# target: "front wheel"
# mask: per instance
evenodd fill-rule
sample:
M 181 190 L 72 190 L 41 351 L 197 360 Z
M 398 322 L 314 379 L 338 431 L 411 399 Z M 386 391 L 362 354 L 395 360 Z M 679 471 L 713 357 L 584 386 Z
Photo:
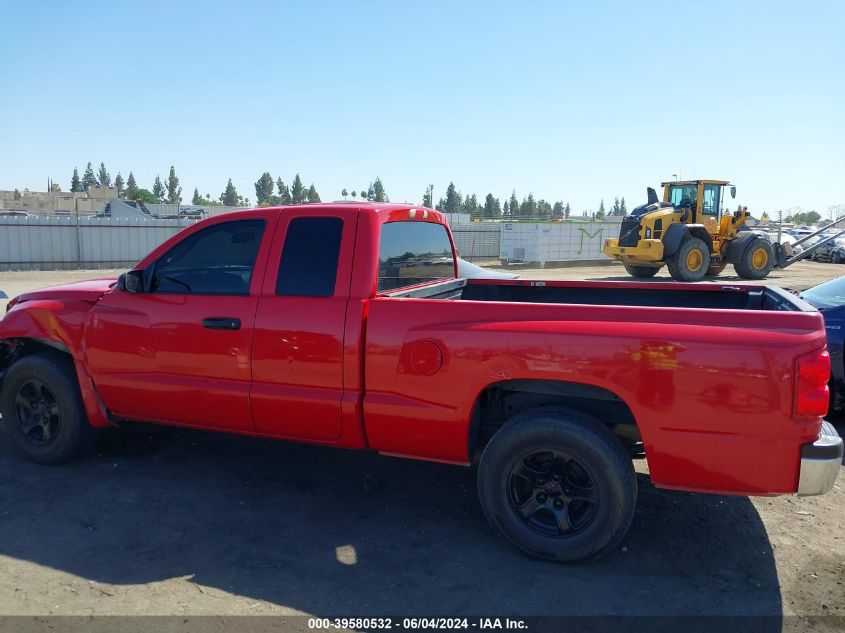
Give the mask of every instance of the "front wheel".
M 573 561 L 597 555 L 612 549 L 624 537 L 632 520 L 637 494 L 637 485 L 631 461 L 620 442 L 606 427 L 590 416 L 568 409 L 540 409 L 517 415 L 496 432 L 482 454 L 478 474 L 478 492 L 484 514 L 493 527 L 511 543 L 533 557 L 555 561 Z
M 86 418 L 72 362 L 52 354 L 35 354 L 18 359 L 9 369 L 4 378 L 0 392 L 0 410 L 4 429 L 13 444 L 27 458 L 38 463 L 55 464 L 68 461 L 89 446 L 94 436 L 94 431 Z
M 661 267 L 657 266 L 649 266 L 628 264 L 624 264 L 624 266 L 629 275 L 638 278 L 649 278 L 655 276 Z
M 841 255 L 838 251 L 834 251 L 831 256 L 831 261 L 835 264 L 839 264 L 843 262 L 843 259 Z
M 774 267 L 775 261 L 774 250 L 770 242 L 762 238 L 753 238 L 746 247 L 739 262 L 733 264 L 738 275 L 745 279 L 759 280 L 765 278 L 771 271 Z
M 711 257 L 710 251 L 706 243 L 700 238 L 688 236 L 681 244 L 677 251 L 666 259 L 668 269 L 673 279 L 683 281 L 699 281 L 703 279 L 710 267 Z

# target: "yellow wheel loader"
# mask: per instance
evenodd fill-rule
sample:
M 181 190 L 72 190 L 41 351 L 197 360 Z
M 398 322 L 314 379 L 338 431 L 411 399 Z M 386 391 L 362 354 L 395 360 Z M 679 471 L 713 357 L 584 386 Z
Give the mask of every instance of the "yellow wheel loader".
M 648 187 L 648 203 L 634 209 L 621 223 L 619 238 L 605 240 L 603 248 L 604 254 L 623 263 L 628 273 L 635 277 L 652 277 L 665 264 L 674 280 L 699 281 L 706 275 L 718 275 L 728 263 L 733 264 L 739 276 L 748 279 L 763 279 L 779 261 L 784 265 L 792 253 L 785 253 L 780 245 L 773 245 L 764 237 L 750 231 L 738 231 L 748 218 L 747 208 L 743 207 L 732 214 L 722 212 L 725 191 L 729 186 L 731 197 L 735 197 L 736 188 L 727 181 L 717 180 L 663 182 L 663 201 L 659 200 L 654 189 Z

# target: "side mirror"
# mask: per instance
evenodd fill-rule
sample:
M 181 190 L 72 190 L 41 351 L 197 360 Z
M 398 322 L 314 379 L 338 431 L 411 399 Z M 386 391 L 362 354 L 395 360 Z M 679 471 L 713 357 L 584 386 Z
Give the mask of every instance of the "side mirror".
M 732 199 L 736 197 L 736 186 L 731 186 L 730 191 Z
M 143 270 L 132 270 L 120 275 L 117 282 L 117 288 L 125 292 L 136 293 L 140 293 L 144 292 L 144 274 Z

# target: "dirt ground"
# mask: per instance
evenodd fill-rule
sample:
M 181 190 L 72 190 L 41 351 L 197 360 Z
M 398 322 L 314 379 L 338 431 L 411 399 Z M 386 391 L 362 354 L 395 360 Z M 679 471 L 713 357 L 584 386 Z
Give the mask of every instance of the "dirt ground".
M 2 437 L 0 451 L 0 614 L 88 614 L 253 615 L 306 613 L 315 615 L 454 614 L 536 615 L 691 614 L 775 616 L 774 631 L 783 616 L 802 614 L 801 629 L 837 628 L 845 622 L 845 467 L 830 495 L 814 498 L 742 498 L 661 491 L 651 486 L 645 461 L 637 461 L 639 500 L 633 524 L 621 547 L 598 560 L 568 566 L 531 561 L 498 539 L 486 525 L 478 505 L 472 470 L 355 452 L 164 428 L 141 427 L 104 435 L 92 455 L 64 467 L 40 467 L 21 460 Z M 23 291 L 87 277 L 108 275 L 109 271 L 0 273 L 0 289 L 10 297 Z M 767 281 L 798 291 L 845 272 L 845 267 L 803 261 Z M 512 269 L 526 279 L 627 279 L 619 265 L 575 268 Z M 728 273 L 721 281 L 738 281 Z

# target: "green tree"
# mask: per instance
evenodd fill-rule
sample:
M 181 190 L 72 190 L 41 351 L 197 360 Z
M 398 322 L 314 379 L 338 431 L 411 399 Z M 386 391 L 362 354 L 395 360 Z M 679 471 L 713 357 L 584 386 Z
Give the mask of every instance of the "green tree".
M 239 201 L 243 199 L 238 196 L 237 190 L 229 178 L 227 185 L 224 191 L 219 198 L 223 205 L 228 206 L 238 206 Z
M 507 218 L 510 216 L 510 207 L 509 202 L 507 199 L 504 204 L 504 217 Z
M 124 190 L 125 183 L 122 176 L 119 171 L 114 181 L 114 185 L 117 191 L 118 196 L 119 198 Z
M 567 202 L 564 209 L 564 218 L 569 218 L 571 213 L 570 204 Z
M 82 181 L 83 190 L 87 191 L 88 189 L 97 185 L 97 180 L 95 175 L 93 169 L 91 162 L 88 162 L 87 166 L 83 174 Z
M 520 215 L 520 206 L 514 189 L 510 198 L 509 211 L 510 217 L 515 218 Z
M 620 203 L 620 215 L 624 216 L 628 214 L 627 213 L 626 205 L 624 197 L 622 197 Z
M 261 206 L 269 203 L 273 195 L 274 182 L 269 172 L 264 172 L 255 184 L 256 200 L 258 205 Z
M 78 172 L 78 168 L 74 168 L 71 183 L 70 192 L 80 192 L 84 191 Z
M 287 185 L 283 182 L 281 178 L 278 178 L 276 183 L 279 196 L 279 204 L 284 205 L 288 205 L 292 204 L 291 192 Z
M 102 161 L 98 173 L 98 181 L 101 186 L 106 187 L 111 186 L 111 179 L 110 175 Z
M 356 198 L 358 194 L 357 191 L 352 190 L 351 194 L 354 200 Z
M 441 199 L 437 205 L 437 209 L 446 213 L 456 213 L 461 211 L 462 205 L 462 200 L 460 192 L 457 191 L 453 182 L 450 182 L 446 191 L 446 197 Z
M 378 176 L 370 187 L 372 194 L 372 200 L 378 202 L 387 202 L 388 198 L 385 189 L 381 180 Z
M 426 189 L 426 191 L 423 197 L 422 206 L 429 208 L 433 208 L 433 185 L 429 185 Z
M 367 198 L 367 192 L 363 190 L 361 190 L 359 194 L 362 201 L 366 200 Z
M 468 194 L 465 199 L 463 207 L 463 212 L 471 214 L 471 219 L 475 220 L 480 219 L 482 212 L 482 207 L 478 203 L 477 198 L 475 194 L 470 195 Z
M 552 216 L 555 218 L 564 218 L 564 207 L 561 201 L 557 201 L 553 206 L 552 211 Z
M 139 190 L 133 173 L 132 174 L 131 170 L 127 181 L 126 192 L 125 196 L 127 199 L 134 200 L 137 192 Z
M 306 191 L 298 173 L 297 173 L 291 187 L 291 199 L 293 204 L 300 204 L 306 201 L 305 197 Z
M 321 201 L 320 197 L 318 193 L 315 188 L 314 184 L 312 183 L 306 193 L 306 202 L 311 203 L 320 203 Z
M 16 201 L 21 199 L 21 192 L 16 188 L 15 188 L 13 193 L 13 197 Z
M 132 198 L 127 198 L 129 199 L 141 202 L 147 204 L 155 204 L 160 202 L 160 199 L 153 193 L 148 190 L 141 188 L 136 188 Z
M 180 204 L 182 199 L 181 194 L 182 190 L 179 184 L 179 179 L 176 174 L 174 166 L 171 165 L 167 182 L 167 202 L 171 204 Z
M 348 195 L 348 190 L 345 188 L 343 188 L 341 193 L 345 201 L 346 200 Z
M 534 218 L 538 216 L 537 204 L 532 193 L 529 193 L 528 197 L 524 199 L 519 208 L 520 216 L 526 218 Z
M 603 198 L 600 203 L 600 205 L 599 209 L 596 213 L 595 217 L 598 219 L 602 219 L 605 217 L 606 213 L 604 205 Z
M 204 199 L 203 199 L 198 190 L 198 188 L 195 188 L 192 199 L 191 203 L 193 204 L 191 205 L 201 205 L 204 203 Z
M 166 194 L 166 190 L 161 181 L 160 177 L 157 174 L 153 187 L 152 192 L 158 199 L 160 203 L 164 201 Z
M 495 205 L 497 201 L 493 196 L 492 193 L 488 193 L 485 198 L 485 202 L 482 214 L 482 218 L 490 219 L 495 217 Z
M 543 199 L 542 199 L 537 202 L 537 213 L 540 218 L 547 218 L 551 217 L 553 209 L 551 204 Z

